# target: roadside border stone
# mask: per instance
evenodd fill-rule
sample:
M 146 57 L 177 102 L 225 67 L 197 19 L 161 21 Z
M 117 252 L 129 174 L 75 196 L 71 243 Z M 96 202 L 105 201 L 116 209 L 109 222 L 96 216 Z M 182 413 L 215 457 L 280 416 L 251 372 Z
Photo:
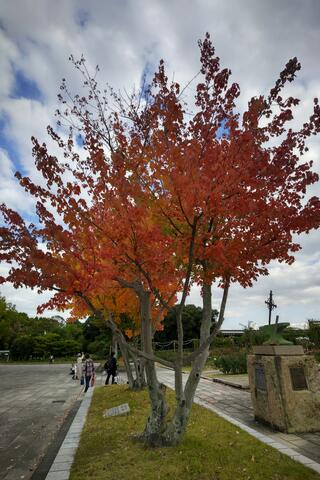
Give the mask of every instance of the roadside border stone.
M 75 454 L 79 444 L 82 430 L 86 420 L 87 413 L 91 403 L 94 389 L 96 387 L 91 387 L 84 395 L 83 399 L 76 415 L 64 440 L 53 463 L 52 464 L 45 480 L 68 480 L 70 475 L 71 468 L 74 460 Z

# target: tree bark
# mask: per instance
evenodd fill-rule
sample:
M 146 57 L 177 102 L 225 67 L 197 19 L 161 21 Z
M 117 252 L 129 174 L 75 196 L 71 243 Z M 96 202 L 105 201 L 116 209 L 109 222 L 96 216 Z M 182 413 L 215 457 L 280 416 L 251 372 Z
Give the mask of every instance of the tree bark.
M 139 369 L 140 362 L 140 358 L 131 351 L 127 342 L 123 334 L 117 330 L 115 334 L 119 345 L 124 362 L 125 367 L 128 379 L 129 389 L 134 390 L 139 390 L 143 389 L 146 385 L 143 369 Z M 135 377 L 134 377 L 130 363 L 130 359 L 132 359 L 135 369 Z
M 130 364 L 130 358 L 128 350 L 121 336 L 119 335 L 116 337 L 118 338 L 118 342 L 122 357 L 123 357 L 125 367 L 127 375 L 129 388 L 130 390 L 134 390 L 137 389 L 136 382 L 133 376 Z
M 135 370 L 136 378 L 135 382 L 136 380 L 137 389 L 141 389 L 145 387 L 146 386 L 145 373 L 144 362 L 134 354 L 130 354 L 133 361 Z
M 139 436 L 139 440 L 141 440 L 149 446 L 156 447 L 163 446 L 163 434 L 166 424 L 166 417 L 168 410 L 165 397 L 166 387 L 158 381 L 154 362 L 145 358 L 145 369 L 146 373 L 149 396 L 151 404 L 151 411 L 149 416 L 143 433 Z M 142 345 L 145 352 L 149 354 L 153 354 L 152 341 L 151 306 L 150 305 L 150 293 L 144 291 L 139 293 L 141 313 L 141 333 Z
M 200 346 L 192 364 L 192 368 L 183 391 L 183 392 L 176 391 L 177 405 L 172 420 L 167 426 L 163 436 L 163 444 L 168 445 L 178 445 L 181 441 L 186 430 L 196 390 L 200 380 L 202 372 L 208 357 L 210 344 L 208 340 L 212 340 L 219 330 L 223 321 L 229 287 L 229 282 L 226 282 L 221 303 L 219 319 L 213 331 L 214 337 L 210 332 L 212 324 L 212 301 L 211 284 L 208 283 L 203 285 L 203 314 L 200 331 Z M 182 378 L 181 367 L 177 364 L 175 378 Z
M 188 422 L 193 402 L 196 389 L 199 383 L 201 373 L 205 365 L 209 352 L 209 345 L 201 354 L 197 356 L 193 363 L 192 368 L 183 391 L 181 392 L 176 392 L 177 404 L 175 412 L 170 424 L 168 424 L 165 434 L 166 443 L 169 445 L 176 445 L 180 443 L 185 432 Z M 212 322 L 212 305 L 211 284 L 204 284 L 203 289 L 203 313 L 200 331 L 200 345 L 205 342 L 205 341 L 210 334 L 210 330 Z M 181 385 L 182 383 L 182 366 L 177 365 L 176 377 L 181 378 Z

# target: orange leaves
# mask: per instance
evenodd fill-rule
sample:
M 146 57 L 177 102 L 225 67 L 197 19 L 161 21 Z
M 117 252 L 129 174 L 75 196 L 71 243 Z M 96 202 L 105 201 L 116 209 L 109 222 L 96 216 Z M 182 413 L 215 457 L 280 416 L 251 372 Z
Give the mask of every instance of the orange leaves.
M 131 315 L 136 325 L 126 328 L 132 335 L 139 329 L 139 305 L 133 289 L 138 286 L 151 293 L 153 305 L 152 317 L 155 327 L 159 327 L 164 306 L 170 307 L 183 289 L 188 292 L 193 282 L 223 280 L 227 276 L 247 287 L 261 274 L 267 274 L 266 266 L 273 258 L 290 263 L 298 246 L 292 242 L 292 232 L 301 233 L 319 227 L 320 203 L 318 197 L 304 202 L 307 187 L 318 180 L 310 163 L 301 163 L 299 157 L 305 153 L 307 138 L 320 132 L 320 108 L 317 101 L 308 121 L 297 131 L 287 130 L 287 125 L 299 101 L 293 97 L 286 98 L 284 90 L 286 83 L 292 81 L 300 67 L 297 59 L 290 60 L 266 99 L 263 95 L 252 98 L 241 120 L 235 110 L 235 101 L 241 91 L 236 83 L 229 85 L 230 70 L 221 68 L 208 33 L 200 44 L 200 74 L 197 85 L 189 84 L 187 88 L 194 88 L 194 105 L 185 105 L 183 91 L 176 82 L 169 83 L 163 60 L 148 90 L 148 100 L 134 93 L 125 99 L 113 90 L 101 94 L 94 79 L 84 70 L 87 95 L 74 95 L 69 114 L 83 137 L 84 151 L 82 157 L 74 149 L 73 132 L 64 140 L 50 128 L 48 132 L 61 150 L 61 158 L 50 156 L 46 147 L 33 138 L 33 152 L 37 167 L 45 180 L 45 188 L 17 174 L 23 188 L 38 200 L 37 213 L 41 226 L 29 226 L 14 212 L 2 206 L 1 211 L 8 228 L 0 228 L 1 241 L 0 260 L 17 263 L 7 278 L 16 286 L 25 285 L 43 290 L 56 289 L 57 293 L 48 304 L 49 307 L 66 305 L 77 295 L 85 293 L 96 308 L 113 311 L 118 320 L 123 312 Z M 76 301 L 73 312 L 85 313 L 88 307 Z M 279 109 L 274 114 L 273 103 Z

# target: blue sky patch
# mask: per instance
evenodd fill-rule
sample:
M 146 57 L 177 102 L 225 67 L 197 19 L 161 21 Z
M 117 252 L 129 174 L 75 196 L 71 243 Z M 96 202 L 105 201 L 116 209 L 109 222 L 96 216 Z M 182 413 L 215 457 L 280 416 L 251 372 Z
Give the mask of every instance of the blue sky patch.
M 83 146 L 85 142 L 84 143 L 84 139 L 80 133 L 78 135 L 77 133 L 75 140 L 76 140 L 76 144 L 80 147 L 84 147 Z
M 18 150 L 15 146 L 14 142 L 10 139 L 10 135 L 7 132 L 7 126 L 9 121 L 6 115 L 2 114 L 0 116 L 0 148 L 4 150 L 7 154 L 13 164 L 14 168 L 14 173 L 17 169 L 23 174 L 25 174 L 24 168 L 20 162 L 20 158 Z
M 90 15 L 88 11 L 83 9 L 80 9 L 76 11 L 75 18 L 76 23 L 82 28 L 86 28 L 88 24 L 90 19 Z
M 229 137 L 230 133 L 230 129 L 227 127 L 226 126 L 226 120 L 222 121 L 220 126 L 219 127 L 216 132 L 216 136 L 219 140 L 223 136 Z
M 14 68 L 15 80 L 13 90 L 11 94 L 11 98 L 15 98 L 17 99 L 22 98 L 26 98 L 32 100 L 43 101 L 43 96 L 37 84 L 33 79 L 27 78 L 21 70 Z
M 142 97 L 145 101 L 147 98 L 147 91 L 152 81 L 155 71 L 155 67 L 150 63 L 152 62 L 147 61 L 142 72 L 140 82 L 140 87 L 142 95 Z

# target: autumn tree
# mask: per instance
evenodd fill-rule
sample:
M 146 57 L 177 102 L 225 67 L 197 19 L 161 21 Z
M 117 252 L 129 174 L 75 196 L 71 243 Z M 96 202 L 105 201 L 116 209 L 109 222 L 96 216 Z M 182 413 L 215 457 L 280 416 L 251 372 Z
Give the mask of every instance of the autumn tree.
M 313 113 L 298 131 L 289 128 L 298 99 L 284 96 L 282 92 L 287 82 L 292 82 L 300 66 L 297 59 L 290 59 L 269 95 L 252 98 L 242 116 L 236 111 L 236 100 L 240 93 L 238 84 L 229 84 L 230 70 L 221 68 L 208 34 L 203 42 L 199 42 L 201 66 L 193 105 L 184 101 L 185 91 L 175 82 L 169 83 L 162 60 L 150 86 L 139 93 L 126 97 L 109 90 L 99 91 L 95 77 L 88 74 L 84 59 L 73 62 L 84 78 L 87 95 L 72 95 L 63 81 L 61 97 L 62 106 L 58 113 L 62 127 L 69 122 L 70 131 L 66 140 L 49 127 L 49 132 L 63 153 L 60 160 L 50 155 L 46 146 L 33 139 L 33 151 L 37 167 L 46 181 L 41 186 L 19 175 L 21 185 L 37 199 L 37 211 L 41 225 L 27 225 L 18 214 L 2 205 L 1 210 L 8 226 L 1 229 L 2 238 L 0 259 L 13 264 L 6 280 L 18 287 L 22 285 L 56 292 L 45 307 L 63 308 L 75 299 L 110 326 L 128 351 L 141 357 L 144 363 L 152 410 L 140 439 L 151 445 L 173 445 L 180 442 L 187 425 L 195 393 L 210 345 L 222 324 L 230 285 L 234 281 L 247 288 L 260 276 L 268 273 L 267 266 L 271 260 L 293 263 L 295 253 L 300 247 L 291 237 L 319 226 L 320 206 L 318 197 L 306 198 L 306 188 L 319 179 L 312 169 L 312 162 L 302 162 L 301 158 L 307 149 L 306 140 L 320 130 L 320 109 L 316 99 Z M 193 283 L 202 286 L 203 307 L 199 348 L 191 354 L 192 368 L 185 385 L 182 380 L 183 346 L 183 308 Z M 110 286 L 133 291 L 138 302 L 142 347 L 139 351 L 128 344 L 115 319 L 110 304 Z M 152 349 L 152 337 L 157 324 L 174 303 L 179 292 L 181 297 L 176 312 L 178 348 L 175 362 L 170 362 L 157 358 Z M 168 422 L 164 387 L 158 382 L 155 360 L 175 370 L 176 409 Z M 212 282 L 217 282 L 224 289 L 217 322 L 212 329 Z M 75 147 L 75 135 L 81 135 L 84 154 Z

